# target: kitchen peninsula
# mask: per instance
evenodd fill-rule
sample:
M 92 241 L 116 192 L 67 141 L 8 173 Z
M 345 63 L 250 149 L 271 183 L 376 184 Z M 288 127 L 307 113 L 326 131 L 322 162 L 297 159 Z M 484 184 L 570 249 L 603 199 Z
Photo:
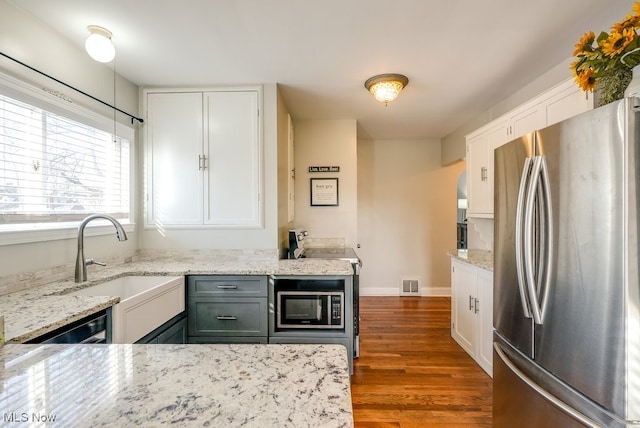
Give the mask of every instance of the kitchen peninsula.
M 0 311 L 5 317 L 7 343 L 0 351 L 4 371 L 0 374 L 3 421 L 36 423 L 44 418 L 56 418 L 50 426 L 137 426 L 170 424 L 224 426 L 353 427 L 348 354 L 344 346 L 329 344 L 269 344 L 127 345 L 123 344 L 27 345 L 22 343 L 116 303 L 118 298 L 106 296 L 78 296 L 66 294 L 79 287 L 87 287 L 123 275 L 325 275 L 350 277 L 353 271 L 349 262 L 318 260 L 256 260 L 195 255 L 140 258 L 130 262 L 92 270 L 86 283 L 76 284 L 70 279 L 51 282 L 3 295 L 0 304 Z
M 76 427 L 87 426 L 156 426 L 168 424 L 231 427 L 353 427 L 348 366 L 344 347 L 337 345 L 6 345 L 0 354 L 4 369 L 0 375 L 3 386 L 0 395 L 4 423 L 19 422 L 30 424 L 47 421 L 46 426 Z

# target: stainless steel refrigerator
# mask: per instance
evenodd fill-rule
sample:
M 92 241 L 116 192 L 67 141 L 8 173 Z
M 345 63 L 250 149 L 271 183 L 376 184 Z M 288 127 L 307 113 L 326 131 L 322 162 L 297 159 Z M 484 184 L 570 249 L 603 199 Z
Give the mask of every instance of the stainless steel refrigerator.
M 640 425 L 640 298 L 638 228 L 638 215 L 640 211 L 640 153 L 639 98 L 627 98 L 524 136 L 495 150 L 494 275 L 494 427 L 552 427 L 597 426 L 623 427 Z

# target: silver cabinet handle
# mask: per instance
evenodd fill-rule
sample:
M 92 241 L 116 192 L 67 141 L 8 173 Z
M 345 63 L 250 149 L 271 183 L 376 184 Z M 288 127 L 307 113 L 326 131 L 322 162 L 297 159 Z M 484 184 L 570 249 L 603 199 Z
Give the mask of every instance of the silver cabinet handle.
M 474 299 L 474 313 L 476 313 L 476 315 L 479 311 L 479 301 L 476 297 L 476 299 Z
M 226 315 L 228 316 L 217 316 L 216 319 L 219 320 L 237 320 L 237 317 L 233 316 L 230 316 Z
M 238 288 L 237 285 L 217 285 L 217 288 L 220 289 L 236 289 Z
M 207 159 L 206 155 L 199 155 L 198 158 L 199 166 L 198 170 L 203 170 L 207 169 Z
M 473 310 L 473 298 L 470 294 L 469 297 L 469 310 Z
M 481 167 L 481 181 L 487 181 L 487 171 L 488 171 L 487 167 Z

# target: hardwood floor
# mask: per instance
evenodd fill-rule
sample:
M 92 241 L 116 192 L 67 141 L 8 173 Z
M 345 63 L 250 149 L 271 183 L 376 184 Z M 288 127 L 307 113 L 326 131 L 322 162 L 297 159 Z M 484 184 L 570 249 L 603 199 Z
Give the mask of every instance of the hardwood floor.
M 356 428 L 383 428 L 492 426 L 492 380 L 450 336 L 450 297 L 361 297 L 360 312 L 360 357 L 355 362 L 352 380 L 352 401 Z

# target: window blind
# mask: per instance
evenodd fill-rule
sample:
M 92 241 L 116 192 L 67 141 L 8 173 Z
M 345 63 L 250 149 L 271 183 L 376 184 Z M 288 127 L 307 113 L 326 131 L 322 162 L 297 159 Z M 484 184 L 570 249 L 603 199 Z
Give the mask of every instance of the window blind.
M 31 223 L 77 221 L 94 212 L 106 213 L 120 219 L 129 219 L 130 144 L 128 140 L 0 94 L 0 223 Z

